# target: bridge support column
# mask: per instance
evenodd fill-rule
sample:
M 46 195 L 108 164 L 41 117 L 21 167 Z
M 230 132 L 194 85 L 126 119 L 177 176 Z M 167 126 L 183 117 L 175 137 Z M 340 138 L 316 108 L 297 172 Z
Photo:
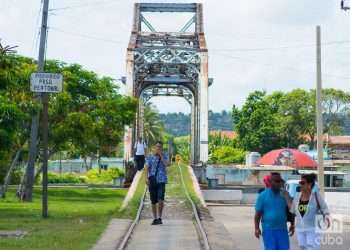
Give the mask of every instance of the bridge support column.
M 127 66 L 126 71 L 127 69 L 126 86 L 126 95 L 129 96 L 134 96 L 134 52 L 128 49 L 127 54 Z M 125 127 L 124 144 L 124 161 L 129 162 L 133 152 L 133 130 L 131 127 L 127 126 Z
M 191 125 L 190 142 L 190 160 L 191 164 L 194 164 L 195 162 L 195 127 L 195 118 L 196 120 L 195 111 L 195 101 L 193 96 L 191 106 Z
M 208 56 L 207 52 L 200 52 L 201 63 L 200 68 L 199 85 L 200 83 L 199 90 L 199 95 L 200 103 L 199 101 L 200 119 L 200 161 L 205 164 L 208 160 L 208 138 L 209 134 L 208 123 Z
M 198 96 L 197 95 L 193 95 L 191 107 L 191 164 L 194 165 L 198 164 L 200 161 L 200 142 L 199 137 L 200 131 L 199 133 L 200 128 L 199 126 L 200 122 L 199 113 Z

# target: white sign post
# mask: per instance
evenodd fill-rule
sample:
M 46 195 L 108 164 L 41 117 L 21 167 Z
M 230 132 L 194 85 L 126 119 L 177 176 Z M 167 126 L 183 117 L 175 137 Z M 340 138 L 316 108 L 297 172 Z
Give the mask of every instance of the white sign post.
M 43 134 L 42 138 L 43 142 L 43 159 L 42 176 L 43 174 L 42 183 L 43 188 L 42 191 L 42 214 L 43 218 L 48 218 L 48 157 L 49 159 L 48 152 L 48 109 L 49 93 L 57 93 L 62 91 L 63 78 L 63 74 L 45 73 L 33 73 L 31 76 L 31 91 L 34 92 L 41 93 L 43 109 L 42 112 L 42 130 Z M 45 8 L 47 13 L 48 5 L 48 0 L 45 0 L 46 6 Z
M 57 93 L 62 91 L 63 79 L 63 78 L 62 74 L 46 73 L 33 73 L 31 76 L 31 90 L 32 92 L 49 93 Z

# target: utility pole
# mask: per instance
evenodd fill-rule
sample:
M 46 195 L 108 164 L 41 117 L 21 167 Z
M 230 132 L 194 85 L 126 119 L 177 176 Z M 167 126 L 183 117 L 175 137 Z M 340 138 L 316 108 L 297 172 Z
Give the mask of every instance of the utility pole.
M 47 219 L 48 215 L 48 177 L 47 173 L 48 163 L 48 93 L 41 93 L 42 97 L 43 110 L 42 111 L 42 129 L 43 151 L 43 162 L 42 173 L 43 177 L 42 182 L 42 216 Z M 45 55 L 47 35 L 48 12 L 49 4 L 49 0 L 44 0 L 43 4 L 42 21 L 40 37 L 40 42 L 38 64 L 38 73 L 44 72 L 45 59 Z
M 316 26 L 316 39 L 317 43 L 316 47 L 317 61 L 316 70 L 317 68 L 316 80 L 317 78 L 316 97 L 316 103 L 317 137 L 317 153 L 318 173 L 318 181 L 321 193 L 324 197 L 324 175 L 323 152 L 323 131 L 322 108 L 322 84 L 321 51 L 321 30 L 320 26 Z

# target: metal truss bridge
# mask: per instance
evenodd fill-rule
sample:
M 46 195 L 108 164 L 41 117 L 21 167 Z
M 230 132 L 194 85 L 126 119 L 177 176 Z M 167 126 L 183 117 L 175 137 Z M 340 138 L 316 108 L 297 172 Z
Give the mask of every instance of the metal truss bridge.
M 127 75 L 126 79 L 127 95 L 139 98 L 137 117 L 134 128 L 127 128 L 125 138 L 125 158 L 127 159 L 132 156 L 133 150 L 132 146 L 136 138 L 143 137 L 143 121 L 144 105 L 154 96 L 174 96 L 183 97 L 191 106 L 191 163 L 196 166 L 207 162 L 208 158 L 208 88 L 212 81 L 208 77 L 208 53 L 203 26 L 203 15 L 202 4 L 192 3 L 188 4 L 158 3 L 135 3 L 132 30 L 127 50 Z M 146 18 L 144 14 L 151 14 L 156 12 L 177 14 L 182 13 L 192 13 L 191 17 L 178 32 L 158 32 Z M 190 27 L 195 32 L 190 32 Z

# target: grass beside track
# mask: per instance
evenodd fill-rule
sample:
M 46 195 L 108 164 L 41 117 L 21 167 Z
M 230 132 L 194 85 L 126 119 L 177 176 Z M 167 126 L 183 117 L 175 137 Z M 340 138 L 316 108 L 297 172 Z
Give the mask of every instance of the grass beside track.
M 187 200 L 182 185 L 181 177 L 180 172 L 176 162 L 176 164 L 171 165 L 168 170 L 169 182 L 168 186 L 167 187 L 167 191 L 166 191 L 170 197 L 172 197 L 186 199 L 186 203 L 192 209 L 190 202 Z M 202 206 L 199 198 L 194 190 L 193 184 L 188 167 L 185 163 L 179 163 L 179 166 L 181 169 L 185 184 L 185 185 L 192 200 L 198 208 Z
M 123 189 L 93 189 L 71 188 L 49 188 L 49 218 L 45 219 L 41 218 L 41 189 L 35 189 L 33 202 L 29 203 L 19 202 L 15 197 L 14 190 L 10 190 L 5 199 L 0 201 L 0 230 L 22 230 L 29 233 L 23 239 L 7 238 L 0 238 L 0 250 L 54 250 L 58 249 L 71 250 L 85 250 L 90 248 L 98 239 L 111 218 L 116 217 L 127 217 L 128 215 L 118 213 L 119 209 L 126 194 L 127 190 Z
M 120 207 L 127 192 L 127 189 L 88 189 L 79 187 L 77 188 L 73 187 L 49 188 L 49 218 L 45 219 L 41 218 L 41 189 L 35 188 L 33 202 L 29 203 L 20 202 L 15 197 L 15 189 L 10 189 L 6 198 L 0 201 L 0 230 L 22 230 L 28 232 L 28 235 L 21 239 L 9 238 L 0 238 L 0 250 L 62 250 L 88 250 L 98 240 L 111 218 L 135 218 L 145 187 L 144 174 L 138 185 L 135 193 L 129 204 L 124 210 L 120 211 Z M 169 182 L 167 186 L 167 192 L 169 196 L 181 200 L 186 200 L 186 205 L 190 207 L 190 204 L 187 200 L 182 185 L 180 173 L 176 163 L 168 168 Z M 185 164 L 180 164 L 186 187 L 193 201 L 200 207 L 200 202 L 194 190 L 190 174 Z
M 138 209 L 139 208 L 141 199 L 144 193 L 145 187 L 146 186 L 145 179 L 145 172 L 143 172 L 141 177 L 134 194 L 132 198 L 126 207 L 121 212 L 120 216 L 123 217 L 135 219 Z

